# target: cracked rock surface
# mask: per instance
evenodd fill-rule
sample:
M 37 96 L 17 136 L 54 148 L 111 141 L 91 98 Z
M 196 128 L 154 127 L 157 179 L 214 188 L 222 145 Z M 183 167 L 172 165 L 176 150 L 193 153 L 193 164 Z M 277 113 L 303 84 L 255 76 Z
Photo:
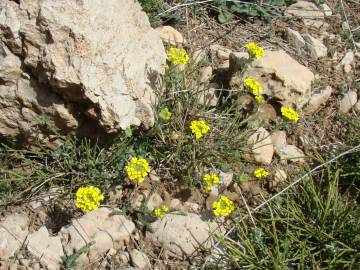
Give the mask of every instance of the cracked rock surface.
M 80 133 L 85 135 L 96 132 L 102 134 L 115 133 L 132 125 L 151 126 L 155 120 L 152 107 L 157 100 L 153 90 L 165 63 L 165 51 L 158 32 L 152 29 L 146 15 L 136 1 L 123 1 L 111 0 L 107 1 L 39 0 L 23 0 L 19 4 L 14 1 L 0 1 L 0 93 L 2 97 L 0 104 L 0 133 L 2 137 L 28 140 L 33 137 L 37 128 L 37 122 L 40 115 L 46 114 L 58 130 L 65 134 Z

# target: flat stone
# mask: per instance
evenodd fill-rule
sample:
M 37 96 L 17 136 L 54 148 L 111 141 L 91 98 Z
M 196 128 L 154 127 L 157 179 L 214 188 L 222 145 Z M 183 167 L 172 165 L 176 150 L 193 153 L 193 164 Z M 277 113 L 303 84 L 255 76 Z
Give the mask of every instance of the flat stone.
M 185 41 L 181 33 L 174 28 L 170 26 L 162 26 L 155 29 L 160 33 L 160 36 L 163 41 L 163 42 L 168 43 L 173 46 L 183 45 Z
M 73 254 L 90 242 L 95 240 L 95 244 L 91 246 L 90 251 L 86 254 L 82 254 L 78 260 L 80 265 L 86 265 L 97 260 L 112 248 L 116 250 L 121 250 L 124 246 L 124 245 L 130 241 L 130 235 L 135 231 L 135 224 L 124 216 L 120 215 L 110 215 L 114 210 L 103 207 L 88 213 L 77 219 L 73 219 L 71 225 L 62 228 L 59 234 L 61 237 L 65 253 L 68 257 Z
M 288 160 L 289 161 L 295 163 L 301 163 L 305 162 L 305 155 L 303 151 L 297 147 L 293 145 L 286 145 L 286 146 L 279 150 L 279 155 L 281 160 L 284 161 Z
M 287 34 L 288 40 L 291 45 L 295 47 L 295 49 L 299 51 L 301 48 L 305 47 L 306 44 L 304 39 L 299 32 L 294 30 L 290 28 L 287 28 Z
M 325 17 L 326 15 L 327 17 L 332 15 L 332 11 L 330 7 L 326 4 L 322 4 L 321 3 L 320 8 L 324 13 Z
M 206 51 L 203 49 L 198 49 L 194 51 L 192 55 L 192 60 L 193 60 L 195 64 L 197 64 L 204 60 L 206 57 Z
M 0 222 L 0 259 L 6 260 L 13 256 L 18 249 L 22 246 L 24 241 L 28 234 L 28 228 L 29 218 L 24 214 L 20 213 L 10 214 L 10 215 L 6 216 L 4 220 Z
M 61 258 L 64 254 L 62 245 L 61 240 L 59 236 L 50 236 L 48 231 L 46 227 L 42 226 L 39 230 L 29 235 L 28 237 L 26 246 L 28 251 L 36 258 L 40 260 L 40 264 L 47 269 L 52 270 L 56 270 L 60 269 Z
M 317 28 L 321 27 L 324 23 L 324 14 L 314 3 L 306 1 L 297 1 L 296 3 L 289 6 L 285 11 L 285 15 L 289 16 L 293 16 L 302 18 L 303 23 L 307 26 Z
M 212 77 L 213 70 L 211 66 L 206 66 L 208 67 L 204 67 L 200 69 L 200 82 L 203 83 L 209 82 Z
M 355 56 L 353 52 L 354 51 L 348 51 L 342 59 L 340 63 L 340 65 L 350 65 L 354 62 Z
M 248 144 L 251 145 L 252 152 L 256 161 L 262 164 L 268 165 L 271 163 L 274 152 L 274 147 L 271 138 L 270 134 L 268 131 L 261 127 L 252 135 L 250 137 L 248 140 Z
M 313 113 L 317 111 L 320 107 L 320 106 L 325 104 L 327 102 L 331 95 L 333 91 L 333 89 L 329 86 L 326 87 L 326 88 L 318 93 L 312 95 L 309 101 L 309 103 L 307 107 L 306 108 L 306 112 L 309 113 Z
M 146 270 L 150 269 L 151 266 L 149 258 L 147 257 L 145 253 L 138 251 L 140 250 L 135 249 L 130 252 L 130 256 L 131 260 L 133 266 L 140 270 Z
M 286 132 L 281 130 L 276 130 L 278 131 L 274 131 L 271 135 L 271 139 L 274 146 L 275 152 L 278 153 L 279 153 L 280 149 L 281 149 L 287 145 L 286 134 Z
M 147 203 L 147 208 L 151 211 L 152 211 L 156 208 L 161 207 L 163 204 L 163 200 L 159 194 L 155 192 L 150 197 Z
M 210 51 L 213 57 L 216 55 L 216 57 L 220 60 L 229 60 L 230 52 L 231 54 L 232 50 L 220 45 L 216 44 L 212 44 L 210 47 Z
M 264 90 L 264 94 L 265 94 L 279 100 L 284 106 L 296 105 L 298 108 L 302 108 L 308 101 L 311 95 L 312 83 L 315 79 L 313 74 L 310 69 L 300 64 L 282 49 L 278 51 L 266 51 L 263 57 L 257 60 L 253 61 L 245 72 L 243 78 L 250 77 L 259 81 Z M 243 87 L 241 82 L 241 88 Z
M 149 232 L 146 233 L 146 239 L 152 242 L 156 245 L 163 248 L 173 256 L 181 258 L 191 256 L 196 254 L 198 248 L 201 246 L 205 248 L 209 248 L 214 244 L 214 240 L 210 235 L 214 233 L 221 233 L 222 231 L 215 222 L 204 220 L 200 215 L 189 213 L 186 215 L 182 215 L 168 214 L 162 219 L 151 224 L 151 228 L 155 231 L 153 233 Z
M 306 42 L 306 47 L 309 52 L 312 59 L 315 60 L 319 59 L 319 58 L 327 56 L 327 48 L 320 40 L 313 37 L 309 34 L 305 34 L 303 37 Z
M 355 104 L 356 104 L 357 100 L 357 95 L 356 91 L 349 91 L 349 92 L 345 94 L 340 102 L 340 106 L 339 107 L 340 113 L 344 114 L 348 113 Z
M 221 171 L 219 174 L 219 178 L 220 182 L 219 185 L 223 188 L 225 189 L 226 188 L 233 182 L 233 178 L 234 174 L 231 172 L 226 173 Z

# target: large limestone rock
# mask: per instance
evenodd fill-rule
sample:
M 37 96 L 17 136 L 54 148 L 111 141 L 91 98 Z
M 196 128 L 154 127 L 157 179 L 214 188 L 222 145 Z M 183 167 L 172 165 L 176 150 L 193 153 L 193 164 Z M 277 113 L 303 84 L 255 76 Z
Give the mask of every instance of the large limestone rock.
M 279 100 L 285 106 L 295 105 L 299 108 L 303 107 L 308 101 L 311 95 L 311 87 L 314 80 L 314 75 L 310 70 L 310 69 L 300 64 L 284 51 L 282 49 L 277 51 L 266 51 L 264 57 L 252 62 L 249 66 L 244 75 L 244 79 L 249 76 L 259 81 L 264 89 L 264 93 Z
M 32 137 L 38 129 L 36 126 L 39 115 L 46 114 L 58 130 L 65 134 L 77 132 L 84 133 L 115 133 L 131 125 L 143 125 L 147 128 L 153 124 L 154 118 L 152 107 L 155 103 L 156 97 L 153 90 L 166 58 L 164 49 L 158 32 L 151 28 L 147 18 L 137 1 L 126 1 L 110 0 L 106 1 L 90 0 L 75 1 L 71 0 L 24 0 L 19 3 L 4 0 L 0 2 L 0 136 L 9 138 Z
M 155 231 L 153 233 L 149 232 L 146 234 L 146 238 L 155 244 L 161 247 L 175 257 L 186 257 L 194 255 L 198 248 L 202 247 L 205 248 L 210 248 L 214 242 L 211 236 L 221 232 L 221 230 L 215 222 L 204 220 L 200 215 L 189 213 L 185 215 L 168 214 L 162 219 L 160 219 L 151 224 L 151 228 Z
M 60 269 L 60 265 L 61 257 L 64 256 L 63 250 L 60 238 L 59 236 L 50 236 L 48 231 L 46 227 L 42 226 L 39 230 L 29 235 L 27 241 L 27 247 L 28 251 L 40 261 L 41 265 L 47 269 L 52 270 L 56 270 Z
M 28 233 L 29 218 L 24 214 L 19 213 L 15 213 L 7 216 L 4 220 L 0 222 L 0 259 L 6 260 L 13 256 L 18 249 L 22 246 L 25 239 Z
M 135 225 L 132 221 L 128 220 L 123 216 L 117 215 L 111 215 L 112 210 L 107 208 L 100 208 L 91 212 L 90 212 L 78 219 L 74 219 L 71 225 L 61 229 L 60 234 L 63 244 L 65 255 L 70 256 L 87 244 L 93 241 L 95 242 L 91 247 L 88 254 L 84 254 L 79 258 L 79 262 L 83 265 L 96 261 L 101 256 L 105 254 L 108 250 L 113 249 L 117 250 L 121 249 L 124 245 L 130 241 L 130 236 L 135 229 Z

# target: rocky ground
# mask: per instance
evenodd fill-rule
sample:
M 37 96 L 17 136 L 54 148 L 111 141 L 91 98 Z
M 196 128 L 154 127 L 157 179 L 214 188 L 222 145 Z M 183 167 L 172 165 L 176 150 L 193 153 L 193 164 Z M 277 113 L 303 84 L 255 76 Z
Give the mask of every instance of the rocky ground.
M 310 1 L 299 1 L 282 9 L 282 15 L 272 19 L 270 23 L 255 19 L 245 20 L 239 16 L 221 25 L 206 7 L 199 5 L 194 16 L 194 6 L 179 7 L 171 11 L 181 18 L 176 24 L 156 27 L 156 32 L 161 38 L 166 48 L 173 47 L 184 48 L 189 52 L 191 64 L 174 71 L 186 74 L 186 85 L 196 98 L 207 110 L 202 114 L 221 123 L 222 114 L 216 112 L 232 101 L 229 111 L 235 110 L 241 115 L 239 127 L 243 129 L 241 155 L 241 162 L 237 160 L 228 168 L 215 165 L 221 182 L 207 194 L 198 183 L 186 184 L 178 172 L 182 163 L 167 153 L 161 162 L 154 162 L 151 173 L 142 184 L 105 183 L 108 189 L 105 200 L 97 210 L 84 214 L 75 209 L 73 186 L 77 186 L 74 178 L 65 185 L 37 185 L 35 191 L 28 192 L 22 196 L 12 195 L 0 200 L 2 206 L 0 224 L 0 269 L 190 269 L 205 268 L 204 263 L 215 259 L 218 251 L 211 249 L 217 241 L 213 236 L 225 234 L 234 223 L 230 218 L 217 218 L 212 213 L 212 203 L 221 195 L 225 195 L 235 203 L 239 215 L 244 215 L 264 201 L 264 197 L 279 193 L 286 183 L 290 183 L 304 173 L 304 169 L 315 166 L 314 153 L 325 153 L 327 158 L 358 144 L 355 134 L 359 132 L 360 98 L 360 46 L 359 31 L 360 5 L 351 1 L 328 1 L 324 4 L 317 4 Z M 19 37 L 12 39 L 2 33 L 1 44 L 6 44 L 2 58 L 10 66 L 16 66 L 22 72 L 10 71 L 9 80 L 3 83 L 0 76 L 0 87 L 13 87 L 20 91 L 17 83 L 21 81 L 26 89 L 41 79 L 41 73 L 45 74 L 45 86 L 51 87 L 60 101 L 53 106 L 31 106 L 30 118 L 17 106 L 15 111 L 6 109 L 18 102 L 20 96 L 12 97 L 1 103 L 5 127 L 1 132 L 3 137 L 16 136 L 26 131 L 26 127 L 45 111 L 59 118 L 57 126 L 65 125 L 67 135 L 86 125 L 85 114 L 95 121 L 97 128 L 110 133 L 128 125 L 150 124 L 157 119 L 148 110 L 152 94 L 135 93 L 130 82 L 136 81 L 145 84 L 134 61 L 142 67 L 148 65 L 161 73 L 158 58 L 165 58 L 164 52 L 156 40 L 139 39 L 135 51 L 147 48 L 134 60 L 125 58 L 118 62 L 109 60 L 107 67 L 99 57 L 95 62 L 77 63 L 85 51 L 70 50 L 71 44 L 63 43 L 65 37 L 53 35 L 54 42 L 53 51 L 38 37 L 47 31 L 64 35 L 69 33 L 50 28 L 54 6 L 37 19 L 43 21 L 38 34 L 24 29 L 25 47 L 14 53 Z M 131 67 L 128 74 L 120 74 L 126 86 L 125 94 L 132 97 L 133 107 L 125 105 L 113 110 L 115 95 L 106 95 L 102 101 L 98 99 L 93 87 L 94 80 L 86 75 L 91 69 L 82 69 L 84 65 L 103 65 L 102 70 L 119 70 L 124 63 Z M 265 89 L 266 104 L 259 106 L 253 96 L 244 90 L 242 79 L 247 76 L 257 79 Z M 250 60 L 244 46 L 253 40 L 265 48 L 265 56 L 244 66 Z M 295 123 L 283 122 L 280 110 L 281 106 L 292 107 L 299 112 L 301 121 Z M 153 144 L 161 145 L 161 139 L 183 146 L 180 142 L 185 137 L 178 129 L 168 134 L 164 131 Z M 8 0 L 8 13 L 3 15 L 0 8 L 0 26 L 6 25 L 5 18 L 11 21 L 11 33 L 18 24 L 11 8 L 17 8 L 15 2 Z M 252 173 L 259 165 L 270 171 L 270 177 L 258 182 Z M 152 216 L 153 210 L 165 204 L 171 210 L 162 220 Z M 78 53 L 73 59 L 78 70 L 67 70 L 62 62 L 71 53 Z M 111 56 L 120 54 L 123 49 L 112 42 L 110 37 L 105 37 Z M 95 72 L 93 76 L 100 82 L 108 79 L 118 83 L 116 73 L 103 77 Z M 36 17 L 27 7 L 28 27 L 35 27 Z M 42 168 L 49 165 L 40 156 L 30 153 Z M 200 175 L 201 168 L 196 166 L 188 172 L 194 179 Z M 12 170 L 27 171 L 26 165 L 17 166 L 12 164 Z M 61 179 L 68 166 L 51 177 Z M 75 111 L 87 105 L 87 111 L 83 116 Z M 69 95 L 72 91 L 82 91 L 81 97 Z M 43 84 L 36 94 L 46 95 Z M 226 144 L 237 144 L 230 138 L 224 138 Z M 165 161 L 178 162 L 173 169 Z M 11 128 L 12 121 L 17 121 L 19 128 Z M 87 25 L 86 33 L 91 34 L 92 25 Z M 106 171 L 109 178 L 115 179 L 111 171 Z M 151 33 L 145 25 L 141 31 Z M 26 140 L 34 141 L 33 133 Z M 180 101 L 175 100 L 173 111 Z M 213 126 L 222 132 L 221 125 Z M 103 26 L 98 33 L 107 30 Z M 137 136 L 135 128 L 131 136 Z M 21 8 L 14 13 L 27 10 Z M 208 143 L 217 138 L 210 137 Z M 157 50 L 155 54 L 146 51 Z

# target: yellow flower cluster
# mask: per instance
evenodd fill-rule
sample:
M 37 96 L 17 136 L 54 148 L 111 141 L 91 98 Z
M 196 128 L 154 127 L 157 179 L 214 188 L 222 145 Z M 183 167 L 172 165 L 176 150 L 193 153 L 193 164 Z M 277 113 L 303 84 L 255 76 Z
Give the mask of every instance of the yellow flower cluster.
M 89 187 L 81 187 L 77 190 L 76 195 L 76 204 L 75 202 L 76 207 L 83 211 L 85 213 L 94 210 L 98 208 L 100 204 L 100 201 L 104 200 L 104 196 L 100 194 L 100 189 L 96 187 L 92 186 L 87 186 Z
M 169 210 L 169 209 L 166 205 L 162 205 L 164 206 L 154 209 L 154 215 L 159 218 L 162 219 Z
M 165 108 L 164 109 L 160 111 L 159 116 L 162 120 L 167 121 L 169 121 L 171 117 L 172 114 L 167 107 Z
M 169 61 L 175 65 L 182 64 L 187 64 L 189 60 L 189 56 L 186 50 L 182 49 L 174 48 L 170 48 L 167 53 L 167 57 Z
M 249 77 L 245 78 L 243 83 L 244 83 L 245 88 L 247 88 L 252 94 L 256 96 L 263 91 L 263 89 L 258 81 Z
M 288 120 L 290 121 L 297 122 L 299 118 L 299 114 L 294 109 L 285 107 L 281 107 L 281 112 L 283 117 Z
M 261 58 L 264 55 L 265 49 L 253 42 L 250 42 L 245 46 L 250 56 L 257 59 Z
M 125 169 L 130 180 L 137 181 L 135 182 L 141 183 L 144 181 L 144 177 L 145 177 L 149 174 L 150 170 L 150 168 L 148 162 L 144 159 L 141 158 L 139 159 L 135 157 L 132 157 L 130 161 L 125 168 Z
M 196 139 L 199 139 L 205 135 L 210 129 L 208 125 L 207 125 L 205 121 L 201 120 L 195 120 L 191 122 L 190 127 L 191 130 L 193 134 L 195 134 Z
M 204 186 L 205 191 L 208 192 L 210 191 L 212 187 L 218 184 L 220 180 L 216 173 L 212 172 L 209 174 L 207 174 L 203 176 Z
M 265 100 L 263 96 L 261 95 L 255 95 L 255 97 L 256 101 L 260 104 L 264 104 L 265 102 Z
M 269 175 L 269 172 L 267 171 L 263 168 L 259 168 L 255 170 L 254 173 L 255 177 L 259 179 L 266 177 Z
M 213 211 L 215 216 L 229 216 L 232 212 L 234 209 L 234 205 L 232 201 L 228 198 L 225 196 L 221 196 L 217 201 L 213 202 Z

